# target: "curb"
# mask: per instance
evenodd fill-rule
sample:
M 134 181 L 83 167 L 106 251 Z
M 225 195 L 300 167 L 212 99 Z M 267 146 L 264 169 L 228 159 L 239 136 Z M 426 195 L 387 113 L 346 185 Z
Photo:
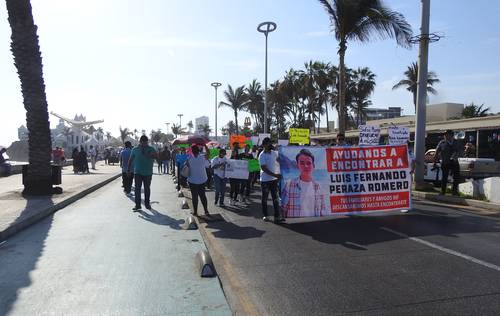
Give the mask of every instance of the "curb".
M 485 209 L 491 211 L 500 211 L 500 205 L 495 203 L 488 202 L 469 199 L 453 196 L 439 195 L 436 193 L 412 191 L 412 196 L 417 198 L 424 199 L 431 201 L 452 204 L 468 206 L 480 208 Z
M 117 174 L 76 194 L 48 208 L 44 209 L 37 213 L 23 220 L 13 224 L 9 227 L 3 231 L 0 231 L 0 242 L 1 242 L 30 226 L 40 221 L 46 217 L 69 205 L 78 200 L 102 187 L 111 182 L 115 180 L 121 176 L 121 174 Z
M 250 298 L 245 288 L 241 282 L 229 259 L 225 256 L 222 248 L 216 240 L 206 229 L 206 223 L 200 223 L 198 218 L 196 218 L 198 229 L 211 256 L 217 271 L 217 276 L 219 279 L 224 293 L 231 309 L 233 315 L 261 315 L 262 313 L 258 312 L 256 305 Z M 188 204 L 192 207 L 192 198 L 189 189 L 181 188 L 181 189 Z

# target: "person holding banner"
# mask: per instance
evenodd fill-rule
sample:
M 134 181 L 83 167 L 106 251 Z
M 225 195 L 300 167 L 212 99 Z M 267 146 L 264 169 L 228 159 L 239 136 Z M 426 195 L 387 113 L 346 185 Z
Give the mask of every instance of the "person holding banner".
M 280 173 L 280 166 L 278 160 L 279 156 L 277 151 L 273 150 L 273 149 L 270 137 L 265 137 L 262 143 L 264 150 L 259 156 L 259 162 L 261 166 L 261 172 L 260 176 L 262 193 L 262 204 L 263 220 L 268 221 L 267 201 L 268 199 L 269 193 L 271 193 L 274 209 L 274 222 L 278 224 L 286 221 L 281 217 L 278 193 L 278 182 L 282 177 Z
M 240 202 L 245 203 L 247 203 L 246 198 L 249 197 L 250 193 L 250 189 L 251 173 L 249 173 L 249 175 L 248 179 L 240 179 Z M 253 155 L 250 152 L 250 147 L 248 144 L 245 146 L 244 153 L 239 154 L 239 158 L 243 160 L 249 160 L 253 159 Z
M 214 200 L 215 205 L 219 204 L 220 207 L 224 207 L 224 197 L 226 186 L 227 180 L 225 176 L 225 169 L 227 162 L 226 153 L 226 149 L 220 149 L 218 156 L 212 159 L 211 164 L 214 173 L 215 195 L 215 202 Z
M 296 156 L 296 161 L 300 174 L 298 178 L 292 179 L 287 182 L 284 187 L 281 194 L 282 200 L 282 207 L 285 218 L 290 217 L 304 217 L 321 216 L 326 213 L 325 195 L 322 192 L 320 184 L 314 180 L 312 174 L 315 168 L 314 155 L 307 149 L 301 149 Z
M 204 209 L 205 215 L 210 215 L 208 211 L 207 200 L 205 192 L 205 185 L 207 181 L 207 176 L 206 169 L 210 164 L 208 159 L 209 151 L 205 144 L 206 155 L 201 155 L 199 146 L 194 144 L 191 148 L 192 156 L 189 157 L 187 161 L 187 166 L 189 167 L 189 171 L 188 182 L 192 197 L 193 209 L 193 214 L 197 217 L 198 203 L 198 196 L 200 199 Z

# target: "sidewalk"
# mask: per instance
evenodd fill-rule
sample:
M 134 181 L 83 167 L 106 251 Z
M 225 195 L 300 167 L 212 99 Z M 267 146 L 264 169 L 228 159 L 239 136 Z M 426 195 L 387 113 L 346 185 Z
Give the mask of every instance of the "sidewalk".
M 481 209 L 477 211 L 485 215 L 492 214 L 496 214 L 500 213 L 500 204 L 489 202 L 455 196 L 449 195 L 440 195 L 439 193 L 435 192 L 412 191 L 412 197 L 417 199 L 421 199 L 430 201 L 442 203 L 451 205 L 455 207 L 460 206 L 467 206 L 476 208 Z
M 21 194 L 23 189 L 22 180 L 22 175 L 20 174 L 0 178 L 0 241 L 3 241 L 17 232 L 33 224 L 48 215 L 70 204 L 91 192 L 96 190 L 106 184 L 120 176 L 121 171 L 119 166 L 109 166 L 99 162 L 97 166 L 97 170 L 91 170 L 91 174 L 74 174 L 70 166 L 64 168 L 62 172 L 62 184 L 63 194 L 50 196 L 34 197 L 25 197 Z

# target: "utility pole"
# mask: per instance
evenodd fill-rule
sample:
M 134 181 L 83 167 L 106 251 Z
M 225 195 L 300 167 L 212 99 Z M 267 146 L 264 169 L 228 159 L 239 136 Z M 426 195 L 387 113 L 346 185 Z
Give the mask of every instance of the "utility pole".
M 182 128 L 181 120 L 183 115 L 184 114 L 178 114 L 179 118 L 179 128 Z
M 268 77 L 267 79 L 268 65 L 268 34 L 273 31 L 276 30 L 277 25 L 273 22 L 263 22 L 259 24 L 257 28 L 258 32 L 264 33 L 265 37 L 265 80 L 264 103 L 264 133 L 268 133 L 267 119 L 268 115 L 267 110 L 268 108 L 267 103 L 268 105 L 267 98 L 267 85 Z
M 218 110 L 217 97 L 217 90 L 221 85 L 222 84 L 218 82 L 214 82 L 210 84 L 215 88 L 215 140 L 218 141 L 217 122 L 217 114 Z
M 426 146 L 425 145 L 426 123 L 426 109 L 428 70 L 428 54 L 429 38 L 430 0 L 421 0 L 422 6 L 421 22 L 420 35 L 418 36 L 419 44 L 418 69 L 417 104 L 415 138 L 415 157 L 416 161 L 415 180 L 415 185 L 416 189 L 421 189 L 425 187 L 424 176 L 425 161 L 424 159 Z

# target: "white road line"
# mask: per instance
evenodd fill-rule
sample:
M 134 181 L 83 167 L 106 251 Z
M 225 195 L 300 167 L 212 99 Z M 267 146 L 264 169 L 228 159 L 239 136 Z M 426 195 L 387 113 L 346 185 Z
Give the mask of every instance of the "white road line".
M 381 227 L 382 230 L 395 234 L 401 237 L 406 238 L 419 243 L 423 244 L 427 246 L 444 252 L 464 259 L 475 263 L 494 270 L 500 272 L 500 266 L 490 263 L 481 260 L 459 252 L 446 248 L 424 240 L 415 237 L 411 237 L 403 233 L 385 227 Z

